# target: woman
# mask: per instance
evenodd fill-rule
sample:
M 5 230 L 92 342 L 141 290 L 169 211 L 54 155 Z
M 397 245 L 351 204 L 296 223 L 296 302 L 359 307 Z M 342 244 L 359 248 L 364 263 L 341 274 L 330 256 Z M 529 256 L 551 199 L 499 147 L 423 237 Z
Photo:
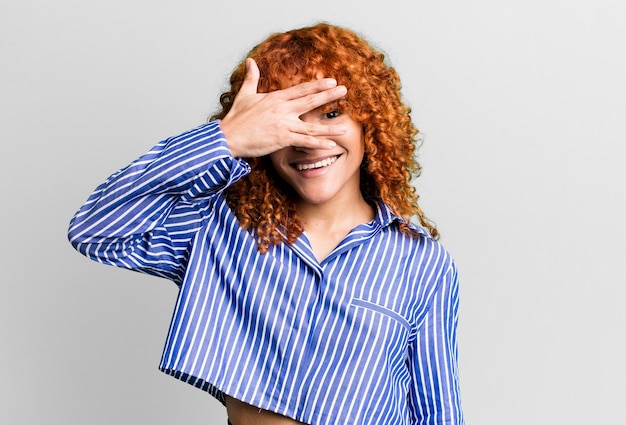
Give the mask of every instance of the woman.
M 401 100 L 399 76 L 379 52 L 352 31 L 326 23 L 273 35 L 254 48 L 232 74 L 230 90 L 221 96 L 222 110 L 208 123 L 161 143 L 100 185 L 71 221 L 69 238 L 78 251 L 97 261 L 168 278 L 181 287 L 159 369 L 206 391 L 224 403 L 232 424 L 463 424 L 458 385 L 456 335 L 459 287 L 454 262 L 437 241 L 438 233 L 417 204 L 418 197 L 410 183 L 421 171 L 414 157 L 417 131 L 410 118 L 410 109 Z M 409 223 L 415 216 L 420 225 Z

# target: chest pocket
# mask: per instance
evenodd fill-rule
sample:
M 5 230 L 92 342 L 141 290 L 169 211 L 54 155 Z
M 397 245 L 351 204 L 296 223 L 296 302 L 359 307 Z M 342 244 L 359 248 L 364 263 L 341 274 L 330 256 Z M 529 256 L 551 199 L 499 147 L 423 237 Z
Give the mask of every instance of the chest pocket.
M 372 302 L 358 298 L 354 298 L 351 303 L 351 307 L 356 308 L 357 310 L 361 309 L 365 312 L 370 311 L 382 315 L 385 317 L 389 318 L 403 326 L 408 333 L 412 329 L 410 324 L 403 316 L 396 312 L 388 308 Z

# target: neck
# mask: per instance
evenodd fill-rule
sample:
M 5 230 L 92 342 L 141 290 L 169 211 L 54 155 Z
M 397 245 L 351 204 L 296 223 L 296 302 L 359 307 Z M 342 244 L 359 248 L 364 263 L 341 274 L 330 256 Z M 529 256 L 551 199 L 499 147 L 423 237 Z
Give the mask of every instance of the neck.
M 332 202 L 321 204 L 298 203 L 296 207 L 315 256 L 320 262 L 329 255 L 337 245 L 352 229 L 361 224 L 371 221 L 375 215 L 374 210 L 363 198 L 359 193 L 359 197 L 350 202 Z
M 297 212 L 302 221 L 307 232 L 315 229 L 326 229 L 330 231 L 335 229 L 348 231 L 360 224 L 371 221 L 375 216 L 374 208 L 369 204 L 365 200 L 359 192 L 359 196 L 348 201 L 338 201 L 321 204 L 313 204 L 301 202 L 296 205 Z

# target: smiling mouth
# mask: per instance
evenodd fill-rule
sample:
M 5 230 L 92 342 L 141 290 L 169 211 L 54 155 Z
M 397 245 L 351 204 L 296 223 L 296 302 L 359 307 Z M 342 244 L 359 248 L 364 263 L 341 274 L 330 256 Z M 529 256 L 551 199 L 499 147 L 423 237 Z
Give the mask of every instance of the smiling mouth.
M 314 169 L 316 169 L 329 166 L 337 160 L 339 156 L 333 156 L 320 161 L 318 161 L 314 163 L 299 163 L 295 164 L 295 168 L 299 171 Z

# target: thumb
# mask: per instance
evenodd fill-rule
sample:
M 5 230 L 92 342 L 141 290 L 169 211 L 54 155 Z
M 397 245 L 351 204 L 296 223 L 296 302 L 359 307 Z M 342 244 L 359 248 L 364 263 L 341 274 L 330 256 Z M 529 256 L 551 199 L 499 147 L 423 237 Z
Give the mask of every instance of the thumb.
M 260 72 L 256 63 L 253 58 L 246 58 L 246 73 L 244 81 L 240 89 L 239 94 L 244 95 L 251 95 L 257 93 L 258 84 L 260 76 Z

